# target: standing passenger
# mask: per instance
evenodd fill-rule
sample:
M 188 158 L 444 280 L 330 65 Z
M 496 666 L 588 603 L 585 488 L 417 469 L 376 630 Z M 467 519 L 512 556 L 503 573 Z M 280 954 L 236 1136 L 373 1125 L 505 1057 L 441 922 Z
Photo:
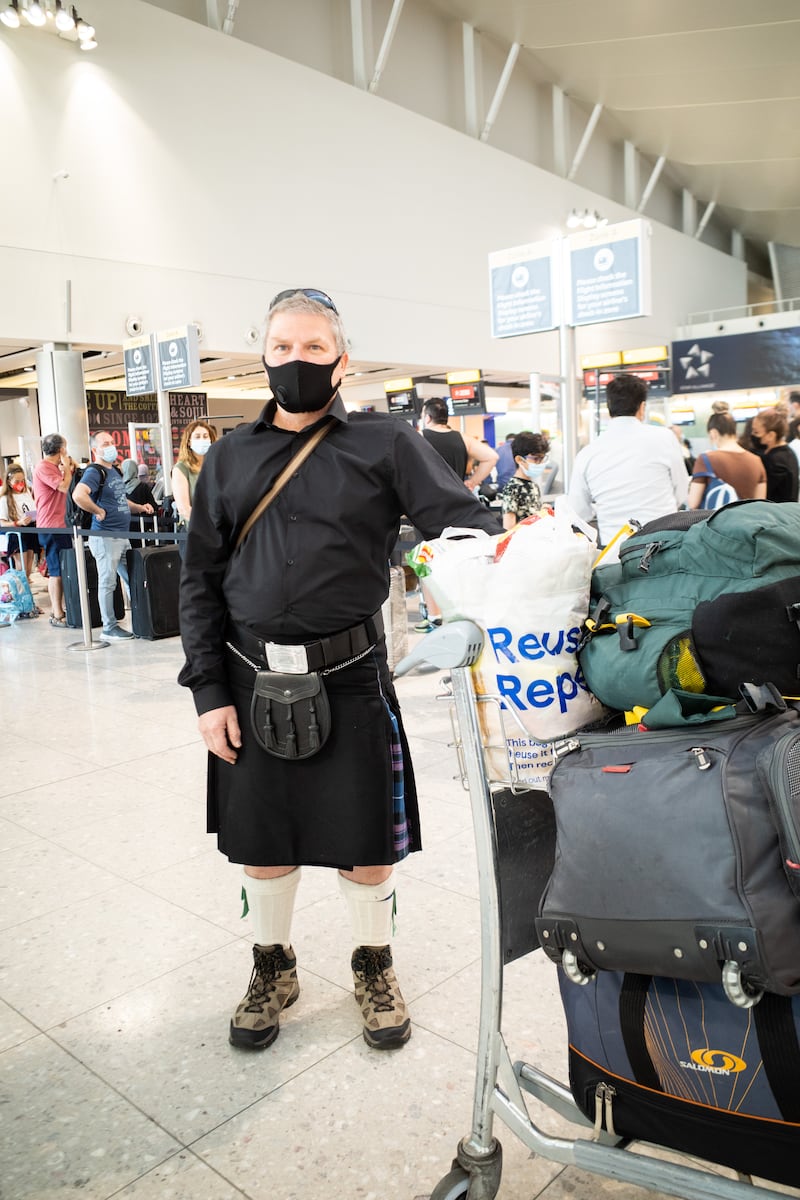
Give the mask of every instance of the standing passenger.
M 504 488 L 501 497 L 504 529 L 511 530 L 521 521 L 539 511 L 542 506 L 542 497 L 539 482 L 548 464 L 549 440 L 542 434 L 525 431 L 515 436 L 512 447 L 516 471 Z
M 37 507 L 37 525 L 42 528 L 65 528 L 67 496 L 76 464 L 67 453 L 66 439 L 57 433 L 44 436 L 41 443 L 43 458 L 34 469 L 33 492 Z M 39 534 L 39 541 L 45 552 L 48 574 L 48 589 L 51 605 L 50 625 L 66 629 L 66 618 L 63 601 L 63 587 L 61 578 L 60 551 L 69 548 L 73 543 L 68 533 Z
M 757 452 L 762 454 L 767 482 L 766 499 L 776 502 L 794 502 L 798 500 L 798 459 L 785 441 L 788 428 L 786 416 L 776 408 L 762 409 L 753 419 L 752 430 L 752 442 Z
M 187 426 L 182 435 L 177 462 L 174 465 L 171 478 L 173 497 L 179 515 L 177 530 L 186 530 L 191 516 L 194 494 L 205 456 L 217 437 L 215 429 L 203 420 L 196 420 Z
M 635 375 L 624 373 L 613 378 L 606 387 L 606 400 L 611 419 L 608 428 L 580 451 L 576 457 L 569 489 L 569 500 L 576 512 L 587 520 L 596 517 L 601 545 L 607 545 L 631 518 L 643 524 L 676 511 L 686 504 L 689 482 L 679 442 L 668 429 L 645 424 L 647 389 L 645 383 Z
M 334 868 L 350 914 L 354 946 L 351 963 L 365 1041 L 376 1050 L 400 1046 L 411 1036 L 410 1018 L 394 973 L 390 943 L 395 888 L 393 864 L 422 847 L 413 772 L 387 661 L 379 611 L 388 591 L 388 560 L 405 513 L 428 539 L 450 524 L 497 531 L 494 519 L 408 424 L 378 413 L 347 413 L 339 391 L 348 362 L 344 325 L 331 298 L 315 289 L 290 289 L 274 298 L 267 317 L 264 363 L 273 397 L 255 422 L 237 428 L 211 448 L 197 486 L 181 581 L 181 631 L 187 659 L 178 680 L 192 691 L 209 757 L 209 829 L 217 833 L 219 850 L 244 868 L 244 891 L 255 929 L 254 965 L 248 990 L 233 1014 L 228 1037 L 235 1046 L 256 1049 L 270 1045 L 278 1035 L 280 1013 L 300 995 L 290 929 L 301 864 Z M 323 427 L 328 431 L 305 464 L 294 466 L 282 490 L 237 547 L 237 541 L 256 505 L 304 445 Z M 295 705 L 292 724 L 278 702 L 286 690 L 313 698 Z M 325 742 L 321 682 L 329 698 L 331 730 Z M 307 740 L 308 757 L 289 756 Z

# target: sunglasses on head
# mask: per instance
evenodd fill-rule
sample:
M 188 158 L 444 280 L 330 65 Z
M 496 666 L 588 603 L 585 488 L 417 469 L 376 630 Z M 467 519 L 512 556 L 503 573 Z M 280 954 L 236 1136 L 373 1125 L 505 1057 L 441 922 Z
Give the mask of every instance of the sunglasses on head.
M 325 293 L 320 290 L 312 288 L 292 288 L 281 291 L 274 297 L 269 306 L 270 313 L 278 303 L 292 296 L 299 294 L 319 303 L 334 313 L 338 315 L 338 311 L 332 299 Z

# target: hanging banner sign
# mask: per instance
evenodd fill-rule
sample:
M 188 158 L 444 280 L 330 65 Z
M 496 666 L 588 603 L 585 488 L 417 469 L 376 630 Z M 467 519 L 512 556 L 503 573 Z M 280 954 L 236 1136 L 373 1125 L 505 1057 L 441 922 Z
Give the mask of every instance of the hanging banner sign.
M 196 325 L 189 325 L 170 330 L 156 333 L 157 354 L 161 389 L 167 391 L 199 386 L 201 382 L 201 375 L 197 329 Z
M 549 242 L 539 242 L 495 252 L 489 255 L 491 319 L 491 336 L 497 338 L 525 335 L 554 329 L 558 326 L 553 299 L 553 261 L 554 245 Z
M 156 385 L 154 373 L 153 353 L 150 336 L 146 335 L 128 340 L 122 343 L 126 384 L 126 392 L 128 396 L 150 395 L 156 391 Z
M 650 228 L 647 222 L 636 219 L 575 234 L 567 238 L 570 283 L 571 325 L 576 326 L 613 321 L 648 315 L 651 310 L 650 277 Z

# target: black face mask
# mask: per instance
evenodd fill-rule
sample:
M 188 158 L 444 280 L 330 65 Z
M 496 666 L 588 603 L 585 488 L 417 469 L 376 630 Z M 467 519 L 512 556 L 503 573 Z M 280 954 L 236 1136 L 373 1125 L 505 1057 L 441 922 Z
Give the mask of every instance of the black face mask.
M 341 360 L 341 355 L 331 363 L 320 363 L 298 360 L 271 367 L 261 358 L 269 378 L 270 387 L 277 402 L 286 412 L 293 413 L 317 412 L 327 405 L 337 390 L 331 382 L 333 372 Z
M 753 448 L 756 453 L 760 453 L 764 451 L 765 445 L 762 439 L 755 435 L 751 435 L 751 441 Z

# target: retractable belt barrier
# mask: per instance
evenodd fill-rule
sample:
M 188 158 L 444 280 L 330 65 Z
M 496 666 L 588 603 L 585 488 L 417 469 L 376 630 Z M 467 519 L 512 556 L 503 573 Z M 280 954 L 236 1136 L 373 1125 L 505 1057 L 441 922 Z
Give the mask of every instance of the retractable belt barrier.
M 103 640 L 93 641 L 85 558 L 81 548 L 82 541 L 90 537 L 112 538 L 129 540 L 130 536 L 141 542 L 152 542 L 156 545 L 174 545 L 186 541 L 187 531 L 141 530 L 116 531 L 97 529 L 87 529 L 76 526 L 70 527 L 47 527 L 33 526 L 29 531 L 38 534 L 65 534 L 71 536 L 76 558 L 76 567 L 80 604 L 83 640 L 69 645 L 67 650 L 88 651 L 106 647 L 109 643 Z

